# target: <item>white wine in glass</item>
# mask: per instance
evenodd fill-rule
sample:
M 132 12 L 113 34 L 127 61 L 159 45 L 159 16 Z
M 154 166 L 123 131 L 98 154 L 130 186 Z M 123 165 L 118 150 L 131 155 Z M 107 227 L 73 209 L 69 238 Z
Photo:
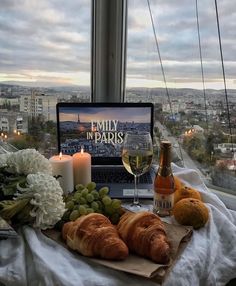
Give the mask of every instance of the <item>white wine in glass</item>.
M 128 172 L 134 175 L 134 184 L 135 182 L 134 191 L 134 198 L 133 202 L 131 206 L 138 209 L 142 206 L 139 201 L 137 183 L 137 178 L 145 173 L 150 169 L 152 161 L 153 155 L 153 149 L 152 140 L 151 136 L 149 132 L 141 131 L 128 131 L 125 135 L 123 144 L 122 155 L 122 161 L 124 166 Z

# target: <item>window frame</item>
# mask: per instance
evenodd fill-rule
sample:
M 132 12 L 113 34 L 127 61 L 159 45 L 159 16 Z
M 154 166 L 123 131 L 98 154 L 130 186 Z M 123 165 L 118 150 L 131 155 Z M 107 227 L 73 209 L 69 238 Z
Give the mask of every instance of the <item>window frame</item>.
M 91 33 L 91 102 L 124 102 L 125 94 L 126 47 L 127 21 L 127 0 L 92 0 Z

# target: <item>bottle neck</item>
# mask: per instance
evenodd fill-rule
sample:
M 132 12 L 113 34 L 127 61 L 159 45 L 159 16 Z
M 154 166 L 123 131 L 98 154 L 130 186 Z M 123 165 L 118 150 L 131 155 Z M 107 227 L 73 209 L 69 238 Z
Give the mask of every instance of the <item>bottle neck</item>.
M 171 148 L 165 148 L 161 149 L 160 158 L 158 173 L 158 175 L 166 177 L 172 175 L 171 162 Z

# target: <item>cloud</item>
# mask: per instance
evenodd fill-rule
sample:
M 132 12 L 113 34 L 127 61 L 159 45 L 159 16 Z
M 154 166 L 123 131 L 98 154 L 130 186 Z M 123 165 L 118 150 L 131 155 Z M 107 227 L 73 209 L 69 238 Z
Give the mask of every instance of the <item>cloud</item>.
M 199 87 L 202 87 L 201 79 L 200 58 L 197 28 L 197 23 L 195 1 L 161 0 L 149 0 L 163 66 L 167 82 L 184 82 L 189 81 L 189 86 L 194 82 L 199 82 Z M 129 10 L 131 15 L 130 28 L 128 35 L 127 82 L 130 86 L 129 79 L 134 85 L 134 79 L 137 75 L 137 83 L 141 77 L 143 79 L 156 80 L 157 86 L 163 79 L 154 34 L 152 27 L 151 22 L 140 28 L 139 21 L 134 20 L 140 18 L 140 12 L 142 9 L 145 17 L 148 10 L 147 1 L 133 1 L 128 2 L 130 3 Z M 217 29 L 216 22 L 216 15 L 214 1 L 207 0 L 203 1 L 198 1 L 198 11 L 204 72 L 206 81 L 214 83 L 222 79 L 222 72 Z M 235 56 L 236 52 L 235 43 L 236 34 L 235 5 L 229 0 L 219 1 L 218 6 L 223 51 L 225 63 L 226 76 L 229 80 L 235 78 L 235 67 L 236 63 Z
M 46 0 L 34 1 L 24 0 L 14 1 L 10 0 L 1 2 L 0 19 L 0 36 L 1 40 L 0 51 L 0 70 L 1 78 L 5 78 L 4 74 L 8 74 L 11 79 L 16 75 L 27 74 L 36 81 L 40 80 L 38 74 L 39 72 L 42 79 L 51 76 L 47 74 L 52 73 L 51 79 L 55 78 L 53 73 L 57 73 L 58 78 L 64 81 L 68 81 L 68 73 L 89 73 L 90 67 L 90 1 L 50 1 Z M 85 84 L 89 84 L 89 76 L 83 78 L 87 78 Z M 74 84 L 74 75 L 71 79 Z
M 91 12 L 90 1 L 86 0 L 69 1 L 59 0 L 2 0 L 0 12 L 0 79 L 4 78 L 8 75 L 12 80 L 15 75 L 31 78 L 36 81 L 55 78 L 62 81 L 89 85 L 90 61 L 90 52 Z M 183 0 L 149 0 L 163 65 L 167 81 L 171 82 L 191 80 L 201 82 L 201 76 L 198 41 L 195 1 Z M 153 79 L 158 85 L 163 79 L 147 1 L 141 0 L 130 0 L 129 5 L 127 49 L 127 84 L 132 78 L 132 84 L 141 79 L 146 80 Z M 204 69 L 204 73 L 208 82 L 214 82 L 222 77 L 214 1 L 207 0 L 198 2 L 200 31 Z M 236 25 L 236 20 L 235 16 L 236 10 L 233 0 L 218 1 L 218 6 L 223 52 L 225 63 L 226 76 L 235 83 Z

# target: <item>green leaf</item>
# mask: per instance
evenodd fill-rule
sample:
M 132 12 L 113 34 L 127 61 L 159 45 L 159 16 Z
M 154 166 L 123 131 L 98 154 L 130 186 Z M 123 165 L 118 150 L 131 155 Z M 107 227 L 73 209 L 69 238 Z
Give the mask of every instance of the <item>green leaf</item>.
M 15 194 L 17 190 L 16 186 L 10 184 L 2 187 L 2 191 L 5 197 L 6 196 L 11 196 Z
M 9 177 L 5 179 L 5 182 L 0 185 L 0 190 L 3 194 L 5 196 L 13 196 L 17 191 L 17 185 L 18 183 L 21 187 L 25 187 L 26 183 L 26 177 L 24 176 L 18 176 L 16 177 Z
M 9 220 L 18 213 L 28 204 L 30 199 L 22 199 L 20 200 L 9 200 L 1 201 L 0 204 L 0 216 L 4 219 L 8 221 Z
M 33 222 L 35 218 L 34 218 L 30 215 L 30 211 L 32 210 L 34 206 L 29 203 L 28 203 L 23 209 L 14 216 L 14 222 L 22 224 L 29 223 Z

